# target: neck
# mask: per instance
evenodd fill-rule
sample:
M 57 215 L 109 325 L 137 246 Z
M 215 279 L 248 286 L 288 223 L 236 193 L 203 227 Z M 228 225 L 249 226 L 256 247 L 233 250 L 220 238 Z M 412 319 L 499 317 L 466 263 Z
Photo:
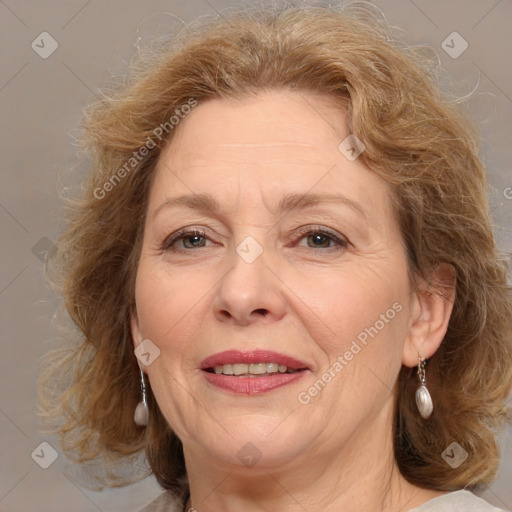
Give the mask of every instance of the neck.
M 392 432 L 389 426 L 392 422 L 386 413 L 369 428 L 360 428 L 340 446 L 325 450 L 320 449 L 313 454 L 295 456 L 291 461 L 276 467 L 255 465 L 251 468 L 242 468 L 223 464 L 198 451 L 185 449 L 185 453 L 191 498 L 185 510 L 194 509 L 203 512 L 226 511 L 267 511 L 294 512 L 298 510 L 313 512 L 356 510 L 360 512 L 385 512 L 408 511 L 444 493 L 420 488 L 409 483 L 399 472 L 393 455 Z

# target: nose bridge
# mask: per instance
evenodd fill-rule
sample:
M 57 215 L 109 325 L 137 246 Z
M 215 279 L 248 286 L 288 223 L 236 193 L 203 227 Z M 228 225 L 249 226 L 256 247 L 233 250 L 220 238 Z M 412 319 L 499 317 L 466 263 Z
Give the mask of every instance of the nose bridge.
M 219 319 L 225 320 L 229 318 L 231 321 L 243 324 L 247 324 L 262 318 L 275 319 L 282 317 L 284 310 L 283 298 L 278 282 L 267 267 L 267 252 L 262 245 L 252 236 L 247 236 L 237 246 L 231 257 L 231 268 L 219 285 L 214 303 L 215 313 Z

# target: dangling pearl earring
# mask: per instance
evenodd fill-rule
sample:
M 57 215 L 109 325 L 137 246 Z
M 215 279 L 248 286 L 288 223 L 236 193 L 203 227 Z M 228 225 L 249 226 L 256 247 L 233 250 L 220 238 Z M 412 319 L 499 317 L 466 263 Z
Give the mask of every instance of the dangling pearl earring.
M 426 360 L 418 355 L 418 368 L 417 372 L 421 384 L 417 390 L 415 395 L 417 407 L 422 418 L 427 419 L 430 417 L 433 411 L 433 404 L 431 396 L 426 386 L 426 382 L 425 365 Z
M 142 397 L 141 401 L 137 405 L 134 414 L 134 422 L 139 426 L 148 426 L 149 412 L 147 402 L 145 382 L 144 378 L 144 374 L 142 370 L 139 365 L 141 377 L 141 391 Z

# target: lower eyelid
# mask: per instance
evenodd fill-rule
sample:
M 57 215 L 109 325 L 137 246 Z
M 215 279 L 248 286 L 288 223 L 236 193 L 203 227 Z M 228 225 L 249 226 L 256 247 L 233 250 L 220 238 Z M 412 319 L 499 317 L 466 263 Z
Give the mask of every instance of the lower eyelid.
M 300 246 L 305 248 L 314 250 L 323 251 L 334 250 L 339 249 L 343 249 L 348 247 L 348 243 L 345 241 L 341 240 L 333 239 L 333 245 L 326 247 L 312 247 L 307 245 L 307 242 L 303 245 Z

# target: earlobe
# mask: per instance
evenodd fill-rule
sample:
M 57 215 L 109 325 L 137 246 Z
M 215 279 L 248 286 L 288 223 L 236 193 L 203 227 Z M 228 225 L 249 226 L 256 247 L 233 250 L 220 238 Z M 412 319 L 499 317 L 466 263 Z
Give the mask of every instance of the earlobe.
M 413 314 L 402 357 L 402 362 L 405 366 L 412 367 L 418 365 L 418 356 L 428 359 L 437 351 L 442 342 L 447 331 L 455 299 L 456 289 L 455 271 L 452 265 L 445 263 L 440 263 L 434 271 L 428 283 L 424 281 L 418 284 L 418 288 L 414 293 L 412 310 Z

